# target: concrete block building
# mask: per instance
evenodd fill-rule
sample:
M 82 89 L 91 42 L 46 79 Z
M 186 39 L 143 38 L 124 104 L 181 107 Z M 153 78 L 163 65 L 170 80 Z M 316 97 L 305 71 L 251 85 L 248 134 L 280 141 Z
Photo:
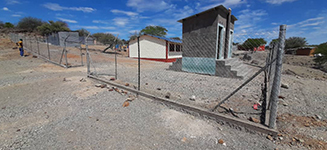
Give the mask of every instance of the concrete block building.
M 207 74 L 225 77 L 238 77 L 242 78 L 238 70 L 233 68 L 239 67 L 240 63 L 237 59 L 232 59 L 232 51 L 234 28 L 234 24 L 237 18 L 231 14 L 231 10 L 226 9 L 223 5 L 221 5 L 177 21 L 183 24 L 183 50 L 182 59 L 178 59 L 170 68 L 170 69 L 174 70 L 190 72 L 202 74 Z

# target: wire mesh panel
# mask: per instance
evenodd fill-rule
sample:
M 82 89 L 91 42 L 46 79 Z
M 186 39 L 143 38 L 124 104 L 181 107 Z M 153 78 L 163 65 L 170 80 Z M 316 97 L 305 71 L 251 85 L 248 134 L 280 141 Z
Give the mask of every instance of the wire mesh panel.
M 227 113 L 233 116 L 245 119 L 252 117 L 265 122 L 265 117 L 274 74 L 276 52 L 278 45 L 278 30 L 254 32 L 246 32 L 238 33 L 231 30 L 228 34 L 218 26 L 217 32 L 209 33 L 205 32 L 201 33 L 191 33 L 183 34 L 183 40 L 177 40 L 145 34 L 129 42 L 129 50 L 125 52 L 111 45 L 99 45 L 89 46 L 91 74 L 103 79 L 112 80 L 115 78 L 115 82 L 123 85 L 130 86 L 155 96 L 170 99 L 170 100 L 222 113 Z
M 50 61 L 58 65 L 64 66 L 67 67 L 74 67 L 81 66 L 84 64 L 82 63 L 86 61 L 84 54 L 85 52 L 82 51 L 81 46 L 81 42 L 80 42 L 78 37 L 74 37 L 68 38 L 70 37 L 70 33 L 65 34 L 57 37 L 59 42 L 53 42 L 56 41 L 53 37 L 48 35 L 49 36 L 42 36 L 34 34 L 23 34 L 21 33 L 17 34 L 11 33 L 10 36 L 12 40 L 12 41 L 17 42 L 21 39 L 23 40 L 24 49 L 36 56 Z

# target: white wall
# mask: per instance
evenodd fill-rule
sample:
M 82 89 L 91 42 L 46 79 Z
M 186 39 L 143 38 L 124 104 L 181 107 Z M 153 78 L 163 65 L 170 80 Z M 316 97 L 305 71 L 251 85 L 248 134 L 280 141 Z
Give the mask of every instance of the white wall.
M 149 58 L 162 59 L 166 59 L 166 41 L 164 40 L 148 36 L 141 36 L 140 39 L 140 44 L 141 58 Z M 138 49 L 137 40 L 133 40 L 135 41 L 131 41 L 129 46 L 130 50 L 129 49 L 130 55 L 130 57 L 138 57 Z

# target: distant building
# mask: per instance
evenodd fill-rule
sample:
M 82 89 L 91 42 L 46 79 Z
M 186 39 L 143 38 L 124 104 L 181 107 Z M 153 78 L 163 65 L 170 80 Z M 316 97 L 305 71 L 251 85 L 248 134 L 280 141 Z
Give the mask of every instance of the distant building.
M 314 47 L 301 47 L 297 48 L 287 49 L 285 53 L 287 54 L 298 55 L 309 56 L 313 56 L 316 48 Z
M 47 37 L 49 43 L 52 43 L 50 44 L 55 45 L 63 47 L 66 45 L 68 47 L 78 47 L 82 44 L 81 43 L 79 36 L 79 33 L 77 32 L 59 32 L 57 33 L 53 33 Z
M 167 62 L 172 62 L 176 61 L 177 58 L 181 58 L 182 56 L 182 41 L 173 39 L 145 34 L 145 35 L 140 36 L 139 41 L 140 39 L 140 58 L 145 60 L 149 60 Z M 129 42 L 129 57 L 134 58 L 138 58 L 138 46 L 137 39 L 136 39 Z

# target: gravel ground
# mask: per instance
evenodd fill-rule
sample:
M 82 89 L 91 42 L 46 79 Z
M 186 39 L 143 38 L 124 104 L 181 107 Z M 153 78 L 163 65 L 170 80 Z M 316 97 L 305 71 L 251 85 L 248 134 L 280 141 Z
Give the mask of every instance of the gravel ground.
M 9 49 L 0 51 L 0 70 L 1 74 L 0 79 L 0 93 L 1 97 L 0 104 L 1 107 L 0 112 L 0 149 L 274 149 L 276 146 L 273 142 L 266 139 L 261 135 L 249 133 L 244 131 L 229 128 L 228 126 L 220 125 L 215 122 L 186 114 L 170 109 L 163 105 L 145 98 L 141 98 L 131 102 L 129 106 L 125 108 L 121 106 L 127 97 L 115 92 L 110 92 L 106 89 L 97 88 L 94 86 L 96 82 L 90 79 L 86 79 L 86 82 L 80 82 L 80 79 L 85 78 L 85 68 L 74 68 L 66 69 L 46 63 L 43 60 L 30 57 L 21 58 L 16 51 Z M 218 139 L 223 139 L 227 146 L 218 143 Z
M 271 141 L 261 135 L 253 134 L 220 125 L 213 121 L 191 116 L 168 108 L 150 100 L 142 98 L 132 102 L 129 107 L 123 109 L 122 105 L 127 97 L 117 93 L 94 87 L 95 81 L 88 79 L 84 83 L 79 80 L 85 77 L 87 69 L 83 67 L 66 69 L 49 64 L 39 59 L 28 57 L 22 58 L 18 57 L 18 50 L 6 49 L 0 51 L 0 98 L 1 113 L 0 122 L 0 149 L 16 149 L 20 148 L 33 149 L 45 149 L 49 148 L 56 149 L 275 149 L 324 149 L 327 145 L 327 126 L 323 123 L 316 122 L 326 122 L 327 90 L 326 74 L 320 71 L 311 68 L 291 65 L 291 61 L 287 61 L 290 65 L 285 64 L 282 82 L 289 85 L 289 89 L 281 89 L 281 96 L 285 97 L 279 104 L 278 129 L 282 135 Z M 148 61 L 142 61 L 141 85 L 143 90 L 156 95 L 164 96 L 169 92 L 173 100 L 206 108 L 212 108 L 214 102 L 224 97 L 244 81 L 240 80 L 185 73 L 166 70 L 170 64 Z M 233 109 L 238 112 L 255 113 L 251 106 L 254 102 L 259 101 L 261 84 L 264 76 L 260 76 L 230 99 L 225 106 Z M 130 86 L 137 85 L 137 61 L 118 55 L 118 84 L 130 83 Z M 98 73 L 110 75 L 100 77 L 109 79 L 114 73 L 114 56 L 110 53 L 105 55 L 99 52 L 92 51 L 92 70 L 96 69 Z M 227 146 L 217 144 L 218 139 L 223 139 Z M 197 96 L 195 102 L 188 99 L 193 95 Z M 245 119 L 250 115 L 239 115 Z

